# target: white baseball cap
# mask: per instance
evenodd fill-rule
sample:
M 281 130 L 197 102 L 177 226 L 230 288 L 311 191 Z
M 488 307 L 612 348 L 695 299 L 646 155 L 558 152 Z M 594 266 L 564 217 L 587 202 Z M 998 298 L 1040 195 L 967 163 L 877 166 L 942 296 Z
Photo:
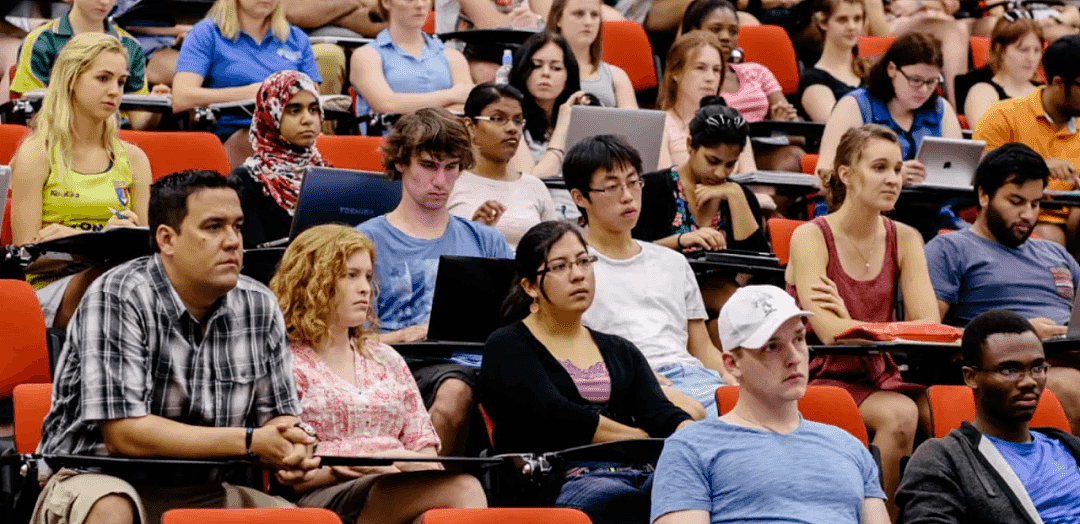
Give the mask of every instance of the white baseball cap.
M 729 350 L 738 347 L 753 349 L 763 347 L 782 324 L 793 317 L 803 316 L 810 317 L 812 313 L 799 308 L 793 298 L 782 289 L 769 285 L 754 285 L 738 288 L 725 304 L 720 312 L 718 320 L 718 331 L 724 350 Z

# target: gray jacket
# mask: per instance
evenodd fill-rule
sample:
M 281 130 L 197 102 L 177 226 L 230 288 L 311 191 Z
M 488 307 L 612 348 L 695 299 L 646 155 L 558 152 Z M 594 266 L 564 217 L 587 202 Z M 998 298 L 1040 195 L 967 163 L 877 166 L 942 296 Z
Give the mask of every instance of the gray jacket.
M 928 440 L 917 449 L 907 464 L 896 500 L 902 512 L 897 524 L 943 524 L 947 523 L 992 524 L 1042 524 L 1041 520 L 1024 487 L 992 443 L 973 426 L 965 421 L 961 428 L 953 430 L 945 438 Z M 1037 431 L 1062 442 L 1080 465 L 1080 439 L 1056 429 L 1041 428 Z

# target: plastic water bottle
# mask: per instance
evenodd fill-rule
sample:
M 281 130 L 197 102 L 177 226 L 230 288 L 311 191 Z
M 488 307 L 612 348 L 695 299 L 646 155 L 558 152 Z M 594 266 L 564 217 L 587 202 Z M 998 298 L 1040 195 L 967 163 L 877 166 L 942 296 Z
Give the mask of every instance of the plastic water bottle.
M 495 76 L 495 84 L 508 84 L 512 67 L 512 51 L 509 49 L 504 49 L 502 60 L 502 64 L 498 69 Z

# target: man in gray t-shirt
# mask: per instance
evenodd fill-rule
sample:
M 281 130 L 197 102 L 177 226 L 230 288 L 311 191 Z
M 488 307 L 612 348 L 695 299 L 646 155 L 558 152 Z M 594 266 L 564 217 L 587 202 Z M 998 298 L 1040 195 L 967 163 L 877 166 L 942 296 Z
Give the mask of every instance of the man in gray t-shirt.
M 723 417 L 698 422 L 668 438 L 658 463 L 652 493 L 651 521 L 655 524 L 716 524 L 726 522 L 855 523 L 889 523 L 877 467 L 868 450 L 856 438 L 838 427 L 804 420 L 798 412 L 798 401 L 806 391 L 809 361 L 805 323 L 811 313 L 800 310 L 790 296 L 775 286 L 746 286 L 736 291 L 720 312 L 719 331 L 725 350 L 723 360 L 741 385 L 737 404 Z
M 1080 266 L 1063 246 L 1049 241 L 1029 238 L 1039 215 L 1040 205 L 1050 173 L 1044 159 L 1027 146 L 1019 143 L 1008 143 L 988 153 L 977 168 L 973 182 L 980 210 L 975 222 L 969 230 L 937 236 L 926 245 L 926 253 L 929 272 L 942 315 L 946 322 L 962 326 L 977 315 L 996 308 L 1010 309 L 1027 318 L 1041 339 L 1064 334 L 1080 278 Z M 1047 387 L 1058 396 L 1074 428 L 1080 428 L 1080 370 L 1071 367 L 1055 365 L 1048 374 Z

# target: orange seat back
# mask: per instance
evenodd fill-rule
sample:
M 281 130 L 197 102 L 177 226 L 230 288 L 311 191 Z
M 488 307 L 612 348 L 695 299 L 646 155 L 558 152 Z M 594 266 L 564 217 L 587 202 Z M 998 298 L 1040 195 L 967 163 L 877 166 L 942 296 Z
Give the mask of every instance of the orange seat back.
M 423 514 L 421 522 L 425 524 L 591 524 L 589 517 L 581 510 L 570 508 L 506 508 L 445 508 L 429 510 Z
M 651 45 L 643 28 L 637 22 L 621 20 L 622 21 L 604 21 L 602 37 L 602 60 L 612 65 L 618 66 L 626 72 L 632 84 L 635 92 L 656 87 L 658 83 L 657 73 Z
M 801 171 L 805 174 L 814 174 L 814 170 L 818 161 L 819 155 L 817 154 L 808 153 L 802 155 L 800 158 L 800 165 Z
M 974 36 L 970 36 L 970 48 L 972 59 L 972 63 L 975 69 L 978 69 L 986 66 L 990 55 L 991 41 L 989 37 Z
M 877 58 L 884 54 L 896 37 L 892 36 L 860 36 L 857 43 L 858 56 L 864 58 Z
M 383 136 L 337 135 L 320 135 L 317 140 L 316 145 L 322 157 L 335 167 L 340 168 L 379 172 L 384 172 L 380 147 L 384 143 Z
M 776 217 L 768 219 L 768 226 L 773 252 L 777 257 L 781 265 L 787 265 L 790 255 L 790 241 L 794 230 L 806 221 Z
M 478 408 L 482 418 L 484 422 L 486 431 L 489 438 L 489 443 L 494 447 L 494 432 L 495 426 L 493 421 L 488 414 L 484 408 L 483 405 L 478 403 Z
M 804 418 L 817 422 L 837 426 L 851 434 L 862 442 L 864 446 L 869 447 L 869 437 L 859 409 L 851 395 L 845 390 L 837 386 L 821 385 L 808 385 L 805 393 L 798 403 L 798 409 Z M 732 409 L 738 400 L 739 386 L 720 386 L 716 391 L 716 396 L 718 413 L 722 415 Z
M 229 162 L 224 147 L 218 138 L 213 133 L 197 131 L 144 131 L 120 130 L 120 138 L 137 146 L 149 157 L 152 179 L 156 180 L 164 176 L 175 172 L 192 169 L 201 169 L 215 171 L 225 176 L 231 171 Z
M 0 124 L 0 164 L 8 166 L 22 141 L 29 133 L 29 128 L 16 124 Z M 12 241 L 11 216 L 11 194 L 9 190 L 6 195 L 6 201 L 0 231 L 0 245 L 10 245 Z
M 43 421 L 50 410 L 52 383 L 29 383 L 15 386 L 13 397 L 14 427 L 14 439 L 17 452 L 21 454 L 33 453 L 36 449 L 41 438 Z
M 202 524 L 340 524 L 341 520 L 336 513 L 324 508 L 304 508 L 214 509 L 201 508 L 197 509 L 175 509 L 165 512 L 160 524 L 190 524 L 194 522 Z
M 34 289 L 24 280 L 2 279 L 0 283 L 0 324 L 0 346 L 4 347 L 0 354 L 0 398 L 11 398 L 16 385 L 24 383 L 41 383 L 51 381 L 45 322 Z
M 425 33 L 429 35 L 435 35 L 435 14 L 434 10 L 429 13 L 427 18 L 421 29 Z
M 961 112 L 958 112 L 957 115 L 959 123 L 962 129 L 969 130 L 970 128 L 968 123 L 966 119 L 966 115 Z
M 962 422 L 974 420 L 976 409 L 973 391 L 967 385 L 933 385 L 928 388 L 928 393 L 934 437 L 941 438 L 945 436 L 953 429 L 959 428 Z M 1056 395 L 1048 389 L 1043 389 L 1038 405 L 1029 426 L 1034 427 L 1052 427 L 1067 432 L 1071 432 L 1069 421 Z
M 794 47 L 788 34 L 782 27 L 774 25 L 762 25 L 758 26 L 743 26 L 739 28 L 739 44 L 743 51 L 743 62 L 757 63 L 765 66 L 772 72 L 781 86 L 785 96 L 789 96 L 797 93 L 799 84 L 799 70 Z

